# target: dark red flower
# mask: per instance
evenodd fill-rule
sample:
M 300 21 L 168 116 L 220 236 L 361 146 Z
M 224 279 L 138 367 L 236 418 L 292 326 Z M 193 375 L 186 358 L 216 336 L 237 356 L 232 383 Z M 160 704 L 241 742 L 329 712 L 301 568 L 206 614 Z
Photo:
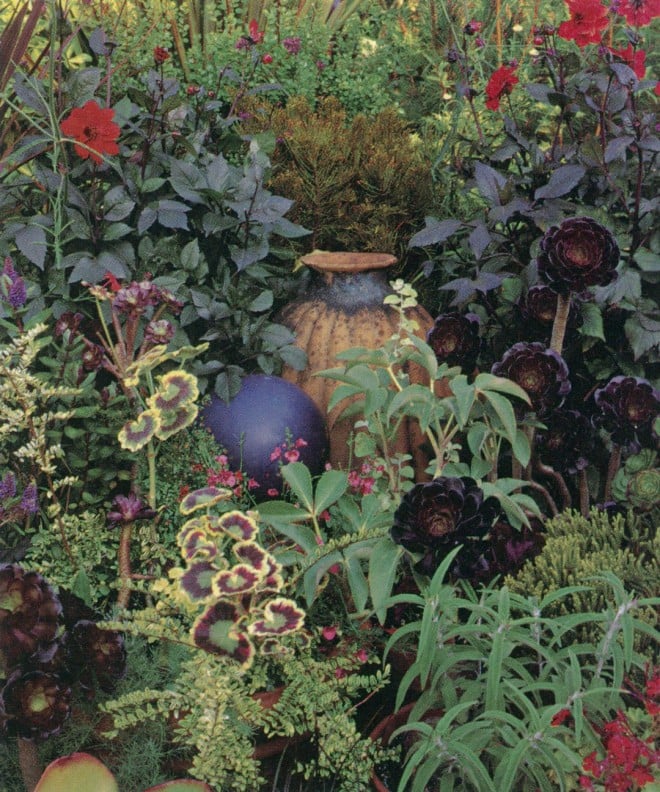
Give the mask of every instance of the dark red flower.
M 650 445 L 653 439 L 653 424 L 660 412 L 660 392 L 652 386 L 646 379 L 618 375 L 614 377 L 602 388 L 595 390 L 594 401 L 601 414 L 594 419 L 609 432 L 612 440 L 617 445 L 626 446 L 633 452 L 643 445 Z
M 273 62 L 273 56 L 269 53 L 267 53 L 263 55 L 261 61 L 265 64 L 269 64 Z
M 660 0 L 622 0 L 617 4 L 616 11 L 619 15 L 624 16 L 628 24 L 634 27 L 638 27 L 645 26 L 651 23 L 652 19 L 656 18 L 660 16 Z
M 48 647 L 55 639 L 62 610 L 61 605 L 54 591 L 41 575 L 35 572 L 26 572 L 18 564 L 8 564 L 0 567 L 0 651 L 8 668 L 12 668 L 23 661 Z
M 102 163 L 102 155 L 115 155 L 119 153 L 117 141 L 121 128 L 113 121 L 114 115 L 114 110 L 101 108 L 96 101 L 90 100 L 82 107 L 74 108 L 68 117 L 61 122 L 61 130 L 64 135 L 77 141 L 74 145 L 75 152 L 83 159 L 91 158 L 96 164 Z
M 543 417 L 562 405 L 565 397 L 571 390 L 571 384 L 568 378 L 569 373 L 568 368 L 563 358 L 553 350 L 546 348 L 541 342 L 519 342 L 509 349 L 500 361 L 494 364 L 491 369 L 491 373 L 510 379 L 518 384 L 530 396 L 531 408 L 539 417 Z
M 564 708 L 556 713 L 553 717 L 551 721 L 551 727 L 557 727 L 563 724 L 571 715 L 570 709 Z
M 558 226 L 551 226 L 541 240 L 537 263 L 539 276 L 557 292 L 566 295 L 571 292 L 581 292 L 593 286 L 610 284 L 617 277 L 616 268 L 619 260 L 620 252 L 616 241 L 610 231 L 600 224 L 588 217 L 578 217 L 565 220 Z
M 438 315 L 433 326 L 427 334 L 426 340 L 433 350 L 440 363 L 446 363 L 451 366 L 460 366 L 465 372 L 469 373 L 474 369 L 481 345 L 479 317 L 475 314 L 470 313 L 463 315 L 455 312 Z
M 644 50 L 636 49 L 629 43 L 627 48 L 619 50 L 611 49 L 611 54 L 625 63 L 633 70 L 638 79 L 643 79 L 646 71 L 645 61 L 646 53 Z
M 1 698 L 3 702 L 5 726 L 8 733 L 27 739 L 44 739 L 59 732 L 70 714 L 71 688 L 56 675 L 40 671 L 31 671 L 26 673 L 17 669 L 8 679 L 3 689 Z
M 170 53 L 167 49 L 163 47 L 158 46 L 154 48 L 153 54 L 154 60 L 157 65 L 161 65 L 167 61 L 170 57 Z
M 458 577 L 470 577 L 481 574 L 488 567 L 482 555 L 487 545 L 483 539 L 500 513 L 499 501 L 491 497 L 484 499 L 483 491 L 472 478 L 464 477 L 458 478 L 440 477 L 430 482 L 417 484 L 405 494 L 395 513 L 391 532 L 392 540 L 412 553 L 422 555 L 415 567 L 422 573 L 430 576 L 450 551 L 458 545 L 464 546 L 455 560 L 451 573 Z
M 600 43 L 603 31 L 608 25 L 608 11 L 598 0 L 565 0 L 571 16 L 569 20 L 561 23 L 558 29 L 558 35 L 567 40 L 574 40 L 578 46 L 582 48 L 591 43 Z
M 492 110 L 498 110 L 503 96 L 510 94 L 513 88 L 519 81 L 515 73 L 515 67 L 501 66 L 492 74 L 485 89 L 486 97 L 486 107 Z

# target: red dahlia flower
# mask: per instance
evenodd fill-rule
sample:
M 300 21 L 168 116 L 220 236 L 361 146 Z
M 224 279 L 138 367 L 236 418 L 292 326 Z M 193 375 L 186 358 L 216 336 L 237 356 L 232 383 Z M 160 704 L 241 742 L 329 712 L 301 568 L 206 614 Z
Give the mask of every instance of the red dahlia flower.
M 157 65 L 161 65 L 167 61 L 170 57 L 170 54 L 167 49 L 159 46 L 154 48 L 153 54 L 154 60 Z
M 645 61 L 646 53 L 644 50 L 635 50 L 630 42 L 626 49 L 617 50 L 611 49 L 610 52 L 633 70 L 638 79 L 643 79 L 646 71 Z
M 568 9 L 571 15 L 570 20 L 561 23 L 558 29 L 558 35 L 567 40 L 574 40 L 578 46 L 582 48 L 591 43 L 600 43 L 603 30 L 608 26 L 608 11 L 598 0 L 567 0 Z
M 647 25 L 655 18 L 660 17 L 660 0 L 621 0 L 616 9 L 618 14 L 624 16 L 628 24 L 635 27 L 639 27 Z
M 515 67 L 501 66 L 492 74 L 485 89 L 486 97 L 486 107 L 492 110 L 498 110 L 501 98 L 506 95 L 510 94 L 513 88 L 519 81 L 515 74 Z
M 77 141 L 74 145 L 75 152 L 83 159 L 91 158 L 96 164 L 102 163 L 102 155 L 115 155 L 119 153 L 117 141 L 121 128 L 113 121 L 114 115 L 114 110 L 101 108 L 96 101 L 90 100 L 82 107 L 74 108 L 68 117 L 61 122 L 61 130 L 64 135 Z

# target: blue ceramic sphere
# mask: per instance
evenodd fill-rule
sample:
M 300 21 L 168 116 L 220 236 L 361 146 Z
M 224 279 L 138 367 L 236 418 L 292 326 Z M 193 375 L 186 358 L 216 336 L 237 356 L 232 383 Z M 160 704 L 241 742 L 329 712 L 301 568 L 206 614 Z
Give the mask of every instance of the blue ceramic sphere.
M 279 448 L 281 453 L 294 446 L 299 454 L 299 461 L 305 463 L 314 476 L 322 473 L 328 453 L 328 436 L 324 416 L 314 402 L 300 387 L 279 377 L 255 374 L 244 377 L 239 393 L 228 403 L 214 395 L 201 413 L 202 422 L 211 432 L 218 444 L 225 450 L 232 470 L 241 470 L 260 485 L 251 492 L 257 499 L 267 497 L 269 490 L 281 491 L 282 480 L 277 459 L 271 459 L 271 455 Z M 298 439 L 304 440 L 307 445 L 295 444 Z M 287 463 L 283 455 L 279 459 Z

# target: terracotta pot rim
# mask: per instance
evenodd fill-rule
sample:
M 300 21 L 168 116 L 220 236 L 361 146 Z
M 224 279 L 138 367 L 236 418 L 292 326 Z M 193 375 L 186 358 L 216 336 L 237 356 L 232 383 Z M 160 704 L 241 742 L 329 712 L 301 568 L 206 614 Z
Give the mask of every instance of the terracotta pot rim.
M 383 253 L 349 252 L 332 252 L 320 251 L 301 256 L 301 261 L 306 265 L 320 272 L 349 273 L 388 268 L 397 262 L 397 257 L 391 254 Z

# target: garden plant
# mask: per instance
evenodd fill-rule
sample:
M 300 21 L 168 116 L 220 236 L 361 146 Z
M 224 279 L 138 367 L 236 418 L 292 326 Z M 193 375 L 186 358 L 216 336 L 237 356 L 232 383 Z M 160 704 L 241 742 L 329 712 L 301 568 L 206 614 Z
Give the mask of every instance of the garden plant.
M 238 0 L 234 3 L 20 0 L 0 10 L 0 792 L 191 790 L 403 790 L 652 792 L 660 788 L 660 667 L 658 652 L 660 469 L 658 154 L 657 0 L 572 0 L 529 3 L 434 0 Z M 240 452 L 220 446 L 205 418 L 212 400 L 232 403 L 246 378 L 306 369 L 306 354 L 280 318 L 316 277 L 297 259 L 318 250 L 395 254 L 386 304 L 394 331 L 373 350 L 348 342 L 321 376 L 334 385 L 330 406 L 350 421 L 346 466 L 304 464 L 308 439 L 288 430 L 265 454 L 276 480 L 262 488 Z M 401 709 L 408 718 L 386 742 L 369 738 L 377 721 Z M 414 454 L 396 450 L 401 427 L 413 424 L 420 443 Z M 422 304 L 435 320 L 425 335 L 412 317 Z

